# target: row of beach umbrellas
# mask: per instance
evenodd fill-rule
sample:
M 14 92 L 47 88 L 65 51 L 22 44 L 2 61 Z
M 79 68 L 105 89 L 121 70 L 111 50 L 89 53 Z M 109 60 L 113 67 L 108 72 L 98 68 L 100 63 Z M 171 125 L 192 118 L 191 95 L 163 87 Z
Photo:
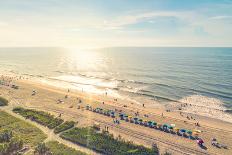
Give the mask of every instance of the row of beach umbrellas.
M 177 128 L 175 124 L 170 124 L 164 123 L 166 124 L 160 124 L 154 121 L 142 119 L 143 118 L 134 117 L 130 115 L 128 115 L 124 113 L 119 113 L 118 116 L 121 120 L 125 120 L 125 121 L 137 124 L 146 126 L 151 128 L 155 128 L 162 129 L 162 130 L 170 132 L 179 134 L 188 136 L 189 137 L 198 137 L 198 135 L 202 132 L 199 130 L 189 130 L 181 128 Z M 86 108 L 88 110 L 89 110 L 102 114 L 112 117 L 116 117 L 116 115 L 115 111 L 111 110 L 106 110 L 101 108 L 97 108 L 93 109 L 91 106 L 87 105 Z

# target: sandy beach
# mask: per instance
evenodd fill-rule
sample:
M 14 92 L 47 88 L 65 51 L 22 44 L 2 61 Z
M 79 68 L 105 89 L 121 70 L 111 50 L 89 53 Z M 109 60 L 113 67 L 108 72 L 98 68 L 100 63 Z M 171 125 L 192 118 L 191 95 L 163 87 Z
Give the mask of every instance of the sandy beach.
M 28 79 L 12 76 L 12 80 L 9 84 L 10 86 L 0 85 L 0 96 L 7 98 L 10 102 L 8 107 L 4 108 L 9 110 L 15 107 L 20 106 L 28 108 L 46 111 L 57 116 L 61 114 L 61 117 L 66 120 L 71 120 L 78 121 L 78 126 L 87 126 L 92 125 L 96 122 L 100 123 L 101 128 L 109 127 L 109 132 L 114 134 L 115 137 L 119 135 L 126 140 L 149 147 L 154 143 L 156 143 L 162 152 L 167 151 L 176 154 L 217 154 L 219 155 L 224 154 L 228 155 L 232 154 L 232 124 L 218 119 L 207 117 L 203 115 L 198 115 L 197 112 L 193 113 L 188 113 L 188 107 L 184 107 L 183 113 L 175 110 L 168 111 L 162 106 L 153 106 L 149 104 L 141 105 L 137 104 L 118 98 L 116 99 L 104 94 L 100 95 L 93 94 L 60 88 L 51 86 Z M 120 121 L 120 124 L 115 124 L 112 118 L 86 110 L 86 105 L 90 105 L 93 107 L 100 107 L 104 109 L 110 109 L 120 111 L 135 117 L 135 113 L 139 113 L 139 117 L 144 119 L 153 120 L 161 124 L 167 123 L 170 124 L 174 124 L 179 128 L 191 130 L 197 129 L 202 131 L 199 136 L 201 138 L 205 141 L 205 145 L 207 149 L 203 149 L 198 146 L 195 140 L 193 140 L 158 130 L 123 121 Z M 216 138 L 218 142 L 228 146 L 228 149 L 218 148 L 211 145 L 211 138 Z M 15 89 L 11 88 L 12 84 L 19 86 L 19 89 Z M 36 91 L 36 95 L 32 95 L 33 90 Z M 196 126 L 197 121 L 201 126 Z M 9 77 L 1 77 L 9 80 Z

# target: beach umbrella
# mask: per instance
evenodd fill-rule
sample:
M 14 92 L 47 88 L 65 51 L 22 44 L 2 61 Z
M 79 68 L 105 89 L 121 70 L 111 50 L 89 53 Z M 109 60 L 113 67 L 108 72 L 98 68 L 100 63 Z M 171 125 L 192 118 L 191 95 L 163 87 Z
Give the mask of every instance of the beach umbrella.
M 203 144 L 205 142 L 201 139 L 198 139 L 197 142 L 199 144 Z
M 185 133 L 186 131 L 186 129 L 180 129 L 180 132 Z
M 152 121 L 151 122 L 150 126 L 153 127 L 157 124 L 156 122 Z
M 170 129 L 173 129 L 173 127 L 171 126 L 167 127 Z
M 138 124 L 136 123 L 138 123 L 138 118 L 136 116 L 134 119 L 133 117 L 134 123 Z
M 143 120 L 144 119 L 139 118 L 141 119 L 138 120 L 139 124 L 142 124 Z
M 169 128 L 171 126 L 168 124 L 163 124 L 163 128 Z
M 189 133 L 187 134 L 192 135 L 193 132 L 189 130 L 185 133 Z
M 124 114 L 123 113 L 119 113 L 119 117 L 123 118 Z
M 133 119 L 136 121 L 139 119 L 136 117 Z
M 199 133 L 203 132 L 200 130 L 194 130 L 194 132 Z
M 152 126 L 152 121 L 148 121 L 147 124 L 148 126 Z
M 127 121 L 128 121 L 128 115 L 126 114 L 125 113 L 123 118 Z
M 192 135 L 194 136 L 198 136 L 199 134 L 195 132 L 193 132 Z
M 179 128 L 175 128 L 173 129 L 177 132 L 179 132 L 180 129 Z
M 170 126 L 175 127 L 175 124 L 170 124 Z

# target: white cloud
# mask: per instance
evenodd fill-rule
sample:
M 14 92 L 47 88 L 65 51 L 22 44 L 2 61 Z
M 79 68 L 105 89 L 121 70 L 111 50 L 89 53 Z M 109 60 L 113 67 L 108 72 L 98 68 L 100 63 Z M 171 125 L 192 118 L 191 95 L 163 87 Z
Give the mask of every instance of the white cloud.
M 209 19 L 216 20 L 230 19 L 232 19 L 232 16 L 228 16 L 224 15 L 225 16 L 214 16 L 209 18 Z
M 134 15 L 130 15 L 120 16 L 115 19 L 107 21 L 105 19 L 103 26 L 107 29 L 119 29 L 123 27 L 124 26 L 128 25 L 135 24 L 142 21 L 149 20 L 148 22 L 154 23 L 154 20 L 150 20 L 153 18 L 158 17 L 173 17 L 183 19 L 181 18 L 186 18 L 188 13 L 187 14 L 182 12 L 170 12 L 166 11 L 168 12 L 147 12 Z

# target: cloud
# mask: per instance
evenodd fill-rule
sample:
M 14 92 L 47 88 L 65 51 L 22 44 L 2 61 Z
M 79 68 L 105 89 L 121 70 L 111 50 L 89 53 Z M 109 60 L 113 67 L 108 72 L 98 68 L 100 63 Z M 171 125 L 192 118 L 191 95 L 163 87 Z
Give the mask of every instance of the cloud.
M 181 18 L 185 18 L 186 14 L 182 12 L 144 12 L 146 13 L 142 13 L 134 15 L 128 15 L 120 16 L 113 20 L 109 20 L 107 21 L 105 20 L 103 24 L 104 28 L 109 29 L 120 29 L 124 27 L 125 26 L 135 24 L 143 21 L 147 21 L 148 19 L 148 22 L 152 23 L 156 22 L 154 20 L 155 17 L 170 17 Z
M 209 19 L 216 20 L 221 20 L 228 19 L 232 19 L 232 16 L 229 16 L 226 15 L 222 16 L 214 16 L 209 18 Z

